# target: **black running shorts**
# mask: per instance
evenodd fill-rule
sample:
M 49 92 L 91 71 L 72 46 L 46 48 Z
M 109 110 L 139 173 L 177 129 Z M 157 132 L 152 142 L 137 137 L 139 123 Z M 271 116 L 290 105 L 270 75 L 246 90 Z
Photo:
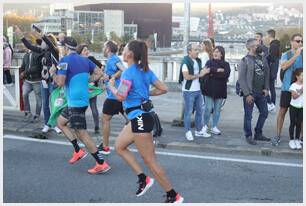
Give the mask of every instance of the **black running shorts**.
M 71 128 L 78 130 L 82 130 L 82 129 L 86 130 L 87 129 L 85 113 L 87 108 L 87 106 L 85 107 L 68 107 L 69 119 L 70 124 Z
M 281 91 L 280 102 L 280 107 L 285 108 L 289 108 L 290 106 L 291 96 L 291 92 L 287 91 Z
M 153 129 L 154 125 L 154 121 L 152 116 L 148 113 L 144 113 L 131 120 L 131 125 L 133 134 L 134 133 L 150 133 Z
M 62 111 L 60 115 L 66 119 L 69 120 L 69 114 L 68 107 L 65 107 Z
M 110 99 L 106 99 L 103 105 L 103 109 L 102 113 L 104 114 L 111 115 L 111 116 L 116 114 L 123 113 L 123 109 L 122 102 L 117 101 L 119 100 Z

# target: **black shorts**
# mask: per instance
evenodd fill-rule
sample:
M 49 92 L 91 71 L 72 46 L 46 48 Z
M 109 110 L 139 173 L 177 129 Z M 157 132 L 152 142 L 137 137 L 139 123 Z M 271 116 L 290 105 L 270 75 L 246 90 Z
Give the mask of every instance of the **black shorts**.
M 62 111 L 60 115 L 66 119 L 69 120 L 69 114 L 68 107 L 65 107 Z
M 281 91 L 280 102 L 280 107 L 285 108 L 286 108 L 290 107 L 291 96 L 291 92 L 287 91 Z
M 103 114 L 112 115 L 119 114 L 119 112 L 122 113 L 124 112 L 122 104 L 122 102 L 117 101 L 119 100 L 110 99 L 106 99 L 103 105 L 103 109 L 102 112 Z
M 85 107 L 65 107 L 61 113 L 61 117 L 62 116 L 69 121 L 70 125 L 71 128 L 74 129 L 80 130 L 84 129 L 85 130 L 87 129 L 85 113 L 87 108 L 87 106 Z
M 134 133 L 150 133 L 153 129 L 154 125 L 154 121 L 152 116 L 148 113 L 144 113 L 131 120 L 131 125 L 133 134 Z

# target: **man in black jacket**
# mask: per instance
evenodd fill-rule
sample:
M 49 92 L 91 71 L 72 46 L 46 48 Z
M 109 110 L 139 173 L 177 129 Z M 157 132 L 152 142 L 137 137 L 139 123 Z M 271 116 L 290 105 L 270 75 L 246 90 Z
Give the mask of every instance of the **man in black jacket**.
M 25 116 L 25 120 L 38 121 L 41 111 L 42 106 L 41 89 L 41 78 L 42 64 L 41 62 L 42 56 L 40 53 L 32 52 L 34 51 L 30 51 L 24 55 L 22 64 L 20 68 L 21 72 L 20 77 L 22 79 L 24 79 L 22 87 L 22 93 L 24 105 Z M 31 108 L 30 106 L 29 95 L 32 91 L 34 91 L 36 100 L 36 109 L 34 117 L 32 117 Z
M 269 85 L 270 91 L 270 95 L 267 96 L 268 108 L 269 111 L 271 111 L 275 109 L 276 95 L 275 87 L 275 83 L 277 76 L 279 65 L 279 61 L 281 56 L 280 45 L 280 41 L 276 39 L 275 38 L 276 33 L 275 30 L 271 29 L 267 31 L 268 37 L 267 37 L 269 44 L 269 50 L 268 54 L 267 59 L 270 69 L 270 80 Z

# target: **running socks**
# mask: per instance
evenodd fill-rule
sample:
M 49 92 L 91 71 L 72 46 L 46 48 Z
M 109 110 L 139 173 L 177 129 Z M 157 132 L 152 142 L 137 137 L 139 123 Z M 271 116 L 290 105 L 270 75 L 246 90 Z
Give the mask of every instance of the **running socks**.
M 74 148 L 75 152 L 79 152 L 80 148 L 77 142 L 77 139 L 75 139 L 71 141 L 72 144 Z
M 140 173 L 142 174 L 137 175 L 139 180 L 139 182 L 145 182 L 146 180 L 146 175 L 144 173 Z
M 169 190 L 171 191 L 165 192 L 167 193 L 167 197 L 175 198 L 177 194 L 175 190 L 173 189 Z
M 92 153 L 92 155 L 96 160 L 98 164 L 103 164 L 104 162 L 103 155 L 101 154 L 97 151 L 98 152 Z

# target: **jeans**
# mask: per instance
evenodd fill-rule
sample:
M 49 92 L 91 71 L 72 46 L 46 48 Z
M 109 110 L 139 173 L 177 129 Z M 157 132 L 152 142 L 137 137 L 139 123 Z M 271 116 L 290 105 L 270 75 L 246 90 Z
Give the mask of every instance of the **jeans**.
M 49 103 L 50 99 L 49 99 L 51 94 L 53 90 L 54 85 L 53 84 L 52 82 L 48 82 L 48 88 L 44 88 L 42 82 L 41 85 L 41 89 L 42 99 L 43 107 L 44 119 L 44 123 L 46 126 L 48 122 L 50 117 L 50 110 Z
M 22 94 L 24 105 L 24 111 L 28 113 L 31 113 L 31 110 L 29 98 L 29 94 L 34 90 L 36 101 L 36 107 L 35 114 L 36 116 L 40 116 L 42 105 L 42 98 L 41 93 L 40 82 L 34 83 L 30 83 L 26 81 L 24 81 L 22 87 Z
M 247 137 L 252 136 L 252 128 L 251 124 L 252 120 L 252 115 L 254 104 L 255 103 L 260 113 L 258 119 L 255 129 L 255 134 L 259 134 L 258 135 L 262 134 L 262 129 L 266 120 L 268 116 L 267 100 L 266 98 L 262 93 L 258 92 L 253 92 L 253 96 L 254 100 L 251 104 L 248 104 L 246 101 L 246 97 L 243 97 L 244 109 L 245 114 L 244 115 L 244 128 L 245 136 Z
M 275 84 L 275 78 L 274 80 L 270 80 L 270 84 L 269 87 L 270 85 L 270 90 L 271 96 L 269 95 L 265 98 L 267 98 L 267 101 L 270 105 L 272 102 L 275 106 L 276 99 L 276 95 Z
M 99 127 L 99 115 L 97 107 L 97 96 L 94 97 L 89 99 L 90 106 L 92 113 L 92 114 L 94 121 L 95 128 Z
M 202 96 L 201 91 L 183 91 L 184 103 L 184 126 L 185 132 L 190 131 L 191 129 L 191 117 L 194 105 L 195 107 L 195 123 L 196 129 L 197 131 L 201 131 L 203 125 L 202 124 L 202 108 L 203 100 Z
M 213 115 L 212 128 L 217 126 L 217 125 L 219 121 L 221 109 L 223 99 L 221 98 L 214 99 L 208 96 L 205 96 L 205 103 L 204 120 L 204 125 L 208 126 L 208 124 L 210 119 L 212 108 L 213 110 Z

